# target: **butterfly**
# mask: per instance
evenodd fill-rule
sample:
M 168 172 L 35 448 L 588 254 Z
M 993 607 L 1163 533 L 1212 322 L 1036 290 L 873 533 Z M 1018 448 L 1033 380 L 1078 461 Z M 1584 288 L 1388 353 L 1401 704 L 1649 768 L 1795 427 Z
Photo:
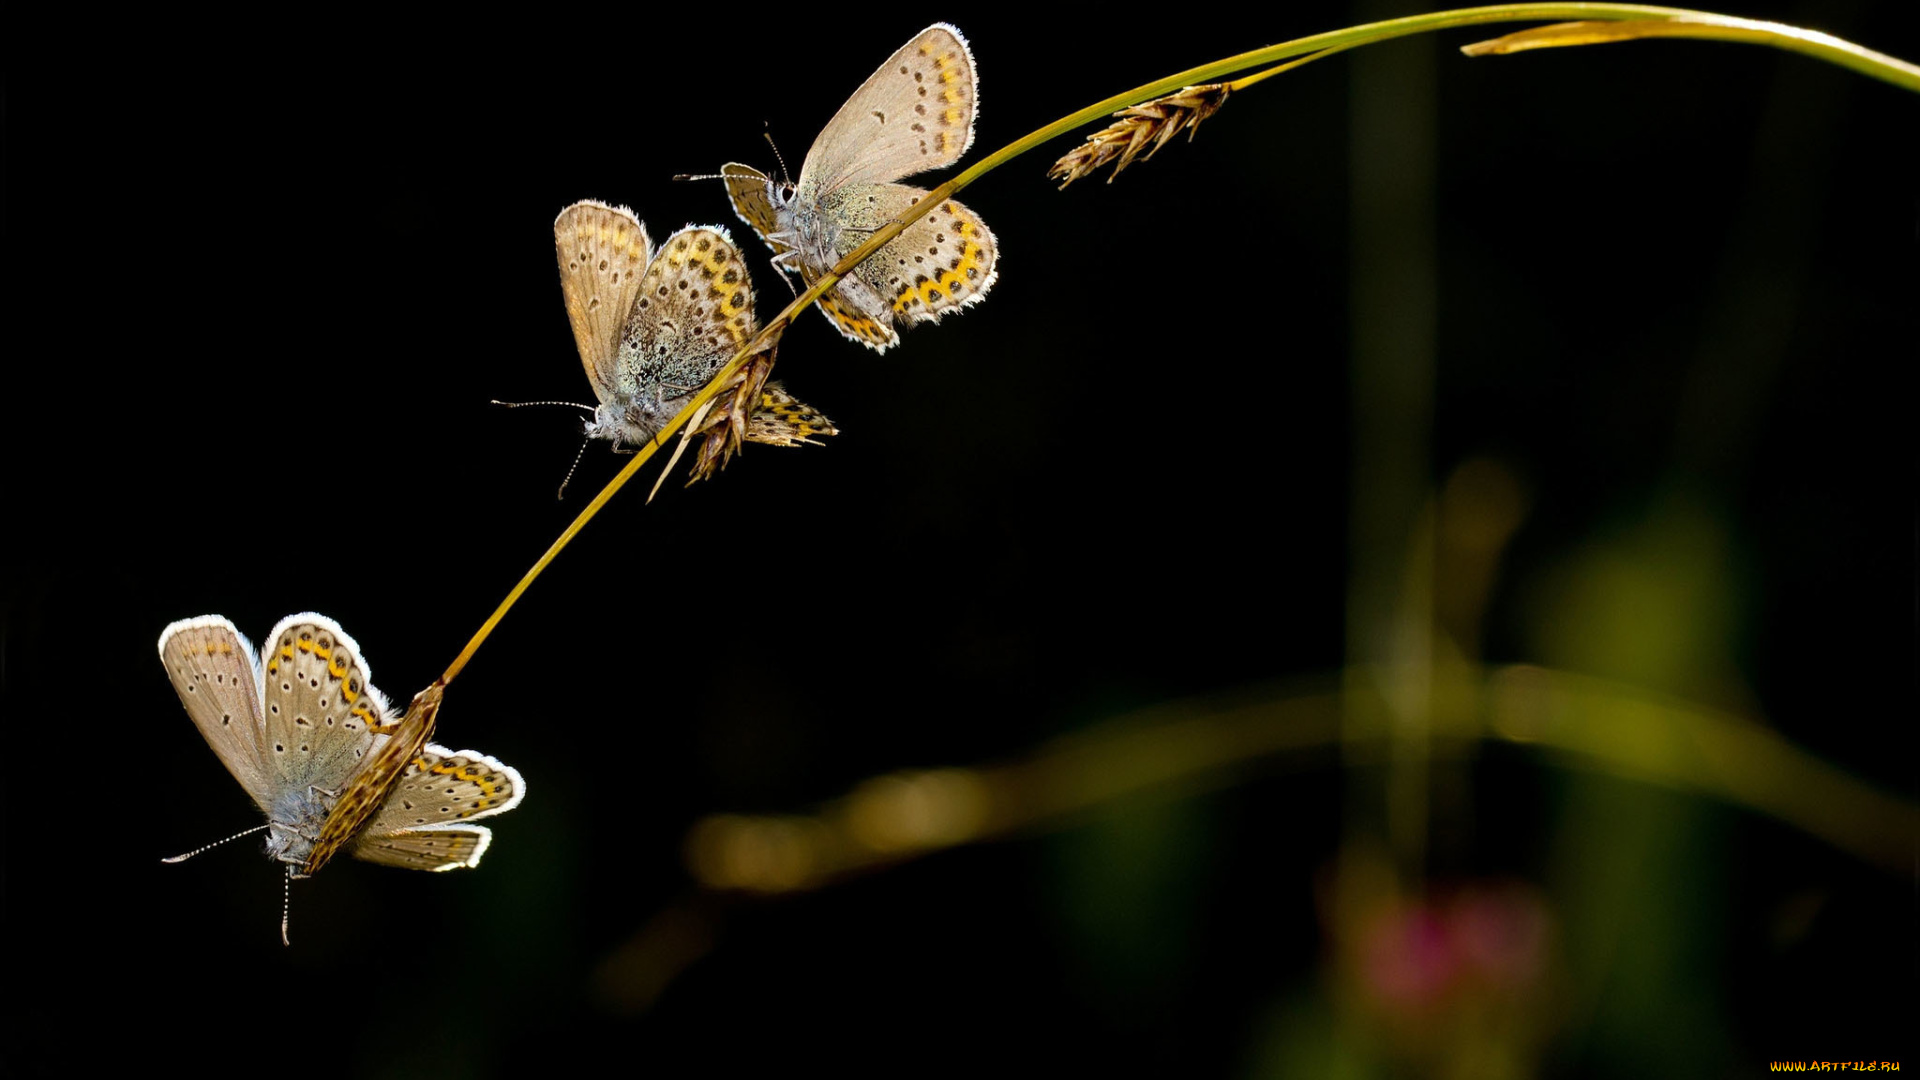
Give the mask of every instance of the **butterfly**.
M 576 345 L 599 403 L 585 429 L 589 439 L 609 439 L 617 447 L 647 444 L 756 332 L 752 291 L 745 264 L 724 228 L 695 226 L 683 227 L 655 250 L 642 223 L 629 210 L 589 200 L 569 205 L 554 221 L 555 241 L 564 298 Z M 773 445 L 817 444 L 813 437 L 838 433 L 830 421 L 774 385 L 765 387 L 745 433 L 748 439 Z
M 205 616 L 169 624 L 159 639 L 160 658 L 191 719 L 217 756 L 269 820 L 240 836 L 265 829 L 267 856 L 287 865 L 288 880 L 310 877 L 340 849 L 366 861 L 412 869 L 441 871 L 476 866 L 492 841 L 490 829 L 470 822 L 513 809 L 526 793 L 518 771 L 482 753 L 450 750 L 428 742 L 440 705 L 437 683 L 399 717 L 372 682 L 360 647 L 334 621 L 316 613 L 290 615 L 275 626 L 258 655 L 247 638 L 222 616 Z
M 969 47 L 956 28 L 940 22 L 920 32 L 867 79 L 830 120 L 809 151 L 796 184 L 778 184 L 751 166 L 731 162 L 721 169 L 735 212 L 773 249 L 775 265 L 812 285 L 878 230 L 901 216 L 928 194 L 925 190 L 893 181 L 955 163 L 972 144 L 978 74 Z M 951 198 L 917 220 L 820 298 L 818 305 L 844 336 L 882 352 L 899 341 L 895 326 L 931 321 L 983 299 L 997 277 L 997 240 L 975 213 Z

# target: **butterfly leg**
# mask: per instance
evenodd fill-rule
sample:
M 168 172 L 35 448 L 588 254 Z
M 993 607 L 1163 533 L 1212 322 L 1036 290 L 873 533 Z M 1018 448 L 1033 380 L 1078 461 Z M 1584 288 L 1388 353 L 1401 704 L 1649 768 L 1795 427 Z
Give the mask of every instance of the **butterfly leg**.
M 637 453 L 643 446 L 650 445 L 658 446 L 657 435 L 651 433 L 647 443 L 624 446 L 618 442 L 614 443 L 613 451 L 618 454 L 629 455 Z
M 313 845 L 318 838 L 317 830 L 311 835 L 290 824 L 275 822 L 270 824 L 265 848 L 269 858 L 288 864 L 293 869 L 304 867 Z M 303 869 L 293 875 L 302 878 L 307 876 Z
M 648 413 L 636 402 L 628 401 L 622 413 L 621 437 L 614 440 L 613 447 L 615 453 L 628 454 L 636 453 L 640 447 L 656 443 L 657 430 L 651 422 Z M 645 430 L 648 435 L 647 441 L 640 443 L 631 442 L 627 437 L 629 429 Z

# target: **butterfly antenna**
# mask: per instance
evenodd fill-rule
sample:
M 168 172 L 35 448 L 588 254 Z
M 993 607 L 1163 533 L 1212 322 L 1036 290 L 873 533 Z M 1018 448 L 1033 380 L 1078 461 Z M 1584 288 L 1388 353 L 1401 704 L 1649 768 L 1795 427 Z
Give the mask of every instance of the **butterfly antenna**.
M 763 131 L 763 136 L 768 143 L 781 169 L 784 183 L 790 187 L 793 183 L 783 157 L 780 153 L 776 144 L 771 135 L 770 131 Z
M 582 445 L 560 486 L 556 496 L 557 501 L 564 499 L 564 492 L 584 455 L 584 451 L 591 441 L 590 437 L 582 441 Z
M 578 408 L 590 413 L 595 411 L 593 407 L 578 403 L 559 401 L 508 402 L 492 399 L 490 403 L 511 408 L 531 406 L 560 406 Z
M 198 854 L 229 842 L 269 828 L 270 824 L 262 824 L 180 855 L 162 859 L 163 863 L 180 863 Z
M 289 927 L 290 903 L 290 884 L 293 879 L 293 868 L 289 863 L 283 885 L 283 911 L 281 925 L 281 931 L 283 946 L 290 946 Z

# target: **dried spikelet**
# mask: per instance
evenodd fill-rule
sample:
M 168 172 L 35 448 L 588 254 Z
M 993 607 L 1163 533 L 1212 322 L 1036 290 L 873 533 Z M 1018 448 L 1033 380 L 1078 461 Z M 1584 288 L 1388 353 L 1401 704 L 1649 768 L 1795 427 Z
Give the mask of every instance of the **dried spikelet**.
M 690 471 L 690 482 L 710 477 L 726 464 L 733 454 L 740 450 L 747 436 L 750 419 L 773 365 L 777 352 L 777 338 L 774 344 L 750 357 L 713 399 L 705 417 L 691 433 L 691 437 L 700 440 L 699 456 Z
M 777 337 L 750 358 L 710 402 L 704 413 L 693 419 L 689 441 L 699 441 L 699 455 L 690 470 L 689 483 L 713 476 L 749 441 L 777 446 L 819 445 L 815 437 L 839 434 L 831 420 L 793 397 L 777 384 L 767 382 L 777 353 Z
M 1186 87 L 1174 93 L 1112 114 L 1120 118 L 1056 161 L 1047 174 L 1051 179 L 1062 179 L 1061 189 L 1118 158 L 1108 183 L 1137 157 L 1149 158 L 1183 129 L 1188 131 L 1190 142 L 1198 125 L 1225 104 L 1231 89 L 1229 84 L 1221 83 Z

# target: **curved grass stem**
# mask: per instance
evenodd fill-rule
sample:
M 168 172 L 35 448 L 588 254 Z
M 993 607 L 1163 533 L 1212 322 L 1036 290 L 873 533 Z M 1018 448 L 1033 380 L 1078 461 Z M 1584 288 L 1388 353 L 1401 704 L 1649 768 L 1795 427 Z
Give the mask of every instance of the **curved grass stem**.
M 661 441 L 676 432 L 724 388 L 749 357 L 770 347 L 798 312 L 814 302 L 848 272 L 890 242 L 911 223 L 994 169 L 1060 136 L 1114 113 L 1198 84 L 1214 82 L 1251 69 L 1269 68 L 1239 80 L 1236 89 L 1313 60 L 1362 45 L 1451 28 L 1495 23 L 1579 20 L 1580 30 L 1550 27 L 1468 47 L 1468 55 L 1492 55 L 1531 49 L 1661 36 L 1761 44 L 1806 55 L 1920 93 L 1920 67 L 1822 33 L 1785 25 L 1685 9 L 1635 4 L 1593 3 L 1518 3 L 1449 10 L 1362 25 L 1297 39 L 1195 67 L 1096 102 L 1039 129 L 986 156 L 935 189 L 901 217 L 880 230 L 783 309 L 666 424 L 588 504 L 520 579 L 441 676 L 440 683 L 451 683 L 537 576 L 654 454 Z M 1622 27 L 1610 33 L 1592 31 L 1592 25 L 1610 23 Z

